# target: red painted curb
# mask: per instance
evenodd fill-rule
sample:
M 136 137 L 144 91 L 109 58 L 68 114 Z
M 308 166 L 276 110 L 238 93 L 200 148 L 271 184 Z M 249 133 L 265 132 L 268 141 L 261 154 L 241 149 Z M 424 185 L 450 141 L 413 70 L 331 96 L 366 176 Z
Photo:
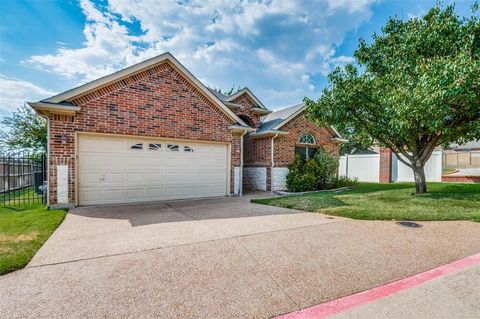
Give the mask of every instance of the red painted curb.
M 402 291 L 436 279 L 470 266 L 480 265 L 480 253 L 479 253 L 433 269 L 387 284 L 368 290 L 338 299 L 277 317 L 277 319 L 302 319 L 313 318 L 317 319 L 324 318 L 367 303 L 375 300 L 389 296 Z

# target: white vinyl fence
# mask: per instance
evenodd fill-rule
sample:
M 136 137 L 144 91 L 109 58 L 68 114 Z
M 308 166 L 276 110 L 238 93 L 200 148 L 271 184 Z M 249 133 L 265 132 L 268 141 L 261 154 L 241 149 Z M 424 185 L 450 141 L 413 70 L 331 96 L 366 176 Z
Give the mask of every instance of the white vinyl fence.
M 442 151 L 434 151 L 429 159 L 425 165 L 424 169 L 427 182 L 428 181 L 437 182 L 441 182 L 442 174 Z M 412 170 L 407 166 L 398 160 L 394 153 L 392 156 L 392 181 L 405 182 L 409 182 L 414 181 L 414 175 Z
M 379 182 L 380 160 L 380 154 L 365 154 L 363 155 L 349 155 L 341 156 L 339 162 L 339 175 L 354 178 L 358 178 L 359 181 L 370 182 Z M 427 181 L 441 181 L 442 171 L 442 151 L 435 151 L 425 165 L 425 173 Z M 407 182 L 414 181 L 413 172 L 410 168 L 398 160 L 394 154 L 392 156 L 392 182 Z
M 360 181 L 371 182 L 379 182 L 379 176 L 380 154 L 366 154 L 364 155 L 346 155 L 340 157 L 339 166 L 339 176 L 347 176 L 351 178 L 356 178 Z

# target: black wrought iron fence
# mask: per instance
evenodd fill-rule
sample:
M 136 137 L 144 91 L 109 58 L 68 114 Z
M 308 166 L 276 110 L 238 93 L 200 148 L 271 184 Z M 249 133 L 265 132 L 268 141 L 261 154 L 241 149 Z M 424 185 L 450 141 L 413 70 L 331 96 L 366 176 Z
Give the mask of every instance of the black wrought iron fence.
M 0 153 L 0 205 L 6 206 L 13 205 L 26 205 L 38 203 L 46 204 L 47 188 L 47 160 L 45 154 L 40 154 L 25 152 L 18 152 Z

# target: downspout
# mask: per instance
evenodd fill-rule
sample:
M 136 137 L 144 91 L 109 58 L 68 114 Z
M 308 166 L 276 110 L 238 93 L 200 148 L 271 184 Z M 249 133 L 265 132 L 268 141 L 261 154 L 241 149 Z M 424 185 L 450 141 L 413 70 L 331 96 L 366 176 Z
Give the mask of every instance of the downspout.
M 278 133 L 277 133 L 272 137 L 271 144 L 271 172 L 270 170 L 271 176 L 271 193 L 274 193 L 274 176 L 273 171 L 275 163 L 274 160 L 274 140 L 278 135 Z
M 246 128 L 245 131 L 241 134 L 240 139 L 240 158 L 239 185 L 239 195 L 240 197 L 243 196 L 243 169 L 244 163 L 243 156 L 243 152 L 244 136 L 248 131 Z

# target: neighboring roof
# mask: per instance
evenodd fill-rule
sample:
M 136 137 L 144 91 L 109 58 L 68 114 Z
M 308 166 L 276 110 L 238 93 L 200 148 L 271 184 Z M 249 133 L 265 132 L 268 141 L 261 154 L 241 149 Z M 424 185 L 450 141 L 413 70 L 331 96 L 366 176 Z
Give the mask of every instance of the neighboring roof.
M 244 94 L 247 94 L 257 105 L 259 107 L 266 110 L 267 109 L 259 99 L 246 87 L 227 97 L 224 101 L 229 102 L 233 101 L 234 100 L 240 96 Z
M 362 149 L 358 148 L 354 150 L 348 155 L 366 155 L 373 154 L 377 154 L 379 153 L 371 149 Z
M 480 140 L 476 140 L 478 141 L 471 141 L 460 145 L 455 143 L 450 145 L 451 146 L 447 149 L 460 150 L 479 149 L 480 149 Z
M 248 126 L 225 105 L 221 99 L 204 85 L 177 60 L 168 52 L 157 56 L 126 68 L 88 83 L 56 95 L 38 102 L 27 102 L 34 109 L 41 112 L 42 110 L 51 111 L 56 110 L 55 105 L 59 105 L 59 111 L 65 109 L 64 102 L 69 102 L 74 99 L 106 86 L 110 84 L 138 73 L 151 68 L 162 63 L 168 62 L 173 67 L 182 74 L 198 89 L 224 112 L 229 118 L 243 126 Z M 44 108 L 45 102 L 49 107 L 48 109 Z
M 273 112 L 265 116 L 261 117 L 261 124 L 260 128 L 256 132 L 257 135 L 263 132 L 281 132 L 280 128 L 306 110 L 307 106 L 304 102 L 296 105 L 279 110 L 280 111 Z M 340 142 L 347 142 L 347 140 L 342 138 L 338 131 L 331 125 L 331 129 L 336 136 L 333 140 Z

